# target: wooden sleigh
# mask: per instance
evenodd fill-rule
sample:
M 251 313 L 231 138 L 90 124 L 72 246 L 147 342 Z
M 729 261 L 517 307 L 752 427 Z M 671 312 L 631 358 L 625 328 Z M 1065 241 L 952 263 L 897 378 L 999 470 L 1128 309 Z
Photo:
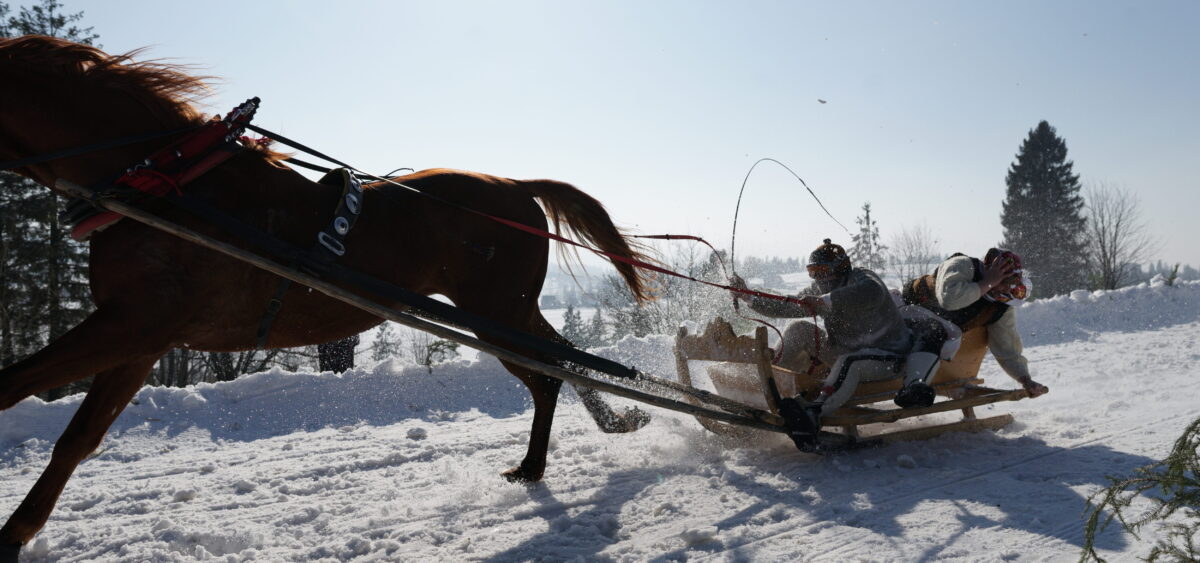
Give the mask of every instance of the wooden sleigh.
M 1003 414 L 982 418 L 975 416 L 975 407 L 1003 401 L 1019 400 L 1029 396 L 1024 389 L 1000 390 L 983 386 L 977 372 L 987 351 L 986 326 L 966 332 L 953 361 L 943 361 L 933 382 L 938 398 L 930 407 L 902 409 L 891 403 L 902 383 L 902 375 L 883 380 L 860 383 L 851 399 L 835 412 L 823 415 L 819 450 L 834 450 L 869 446 L 904 440 L 926 439 L 948 432 L 971 432 L 1000 429 L 1013 421 L 1012 414 Z M 690 361 L 720 362 L 708 367 L 707 373 L 717 395 L 777 414 L 779 410 L 771 385 L 778 389 L 778 396 L 789 397 L 799 394 L 810 400 L 815 398 L 829 368 L 824 365 L 808 374 L 796 372 L 772 365 L 773 351 L 768 345 L 766 327 L 759 327 L 753 335 L 736 335 L 727 321 L 717 317 L 700 334 L 692 335 L 682 326 L 677 336 L 675 350 L 678 376 L 682 385 L 693 386 Z M 747 437 L 752 430 L 696 415 L 698 422 L 708 430 L 724 435 Z M 961 419 L 953 422 L 938 421 L 932 414 L 961 412 Z M 893 424 L 906 419 L 916 419 L 914 424 Z M 863 431 L 869 425 L 879 425 L 879 430 Z

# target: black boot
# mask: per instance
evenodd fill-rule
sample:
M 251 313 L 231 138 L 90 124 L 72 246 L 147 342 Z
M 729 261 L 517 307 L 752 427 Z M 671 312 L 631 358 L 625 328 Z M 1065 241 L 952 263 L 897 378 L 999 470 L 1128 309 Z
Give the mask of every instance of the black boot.
M 932 382 L 937 372 L 940 362 L 939 356 L 931 352 L 918 351 L 908 354 L 904 367 L 905 378 L 904 384 L 893 401 L 902 408 L 912 408 L 927 407 L 933 404 L 935 397 L 934 388 L 927 382 Z
M 820 428 L 819 420 L 821 403 L 804 403 L 794 398 L 780 399 L 779 406 L 780 414 L 783 418 L 790 437 L 799 450 L 806 451 L 812 451 L 818 444 L 817 436 Z
M 904 386 L 897 394 L 894 400 L 895 404 L 902 408 L 917 408 L 930 406 L 934 403 L 935 395 L 934 389 L 929 385 L 920 381 L 914 381 Z

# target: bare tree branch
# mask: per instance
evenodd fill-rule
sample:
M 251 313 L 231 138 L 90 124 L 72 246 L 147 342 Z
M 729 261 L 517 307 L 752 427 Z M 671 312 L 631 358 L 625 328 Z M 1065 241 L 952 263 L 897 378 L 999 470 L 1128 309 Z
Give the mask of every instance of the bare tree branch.
M 941 262 L 942 257 L 938 247 L 938 242 L 929 228 L 924 222 L 913 226 L 902 226 L 899 232 L 893 235 L 890 246 L 889 261 L 890 270 L 898 278 L 899 283 L 903 284 L 924 274 L 932 273 L 934 268 Z
M 1090 185 L 1086 190 L 1088 225 L 1088 247 L 1090 258 L 1100 289 L 1116 289 L 1129 280 L 1131 267 L 1148 262 L 1159 246 L 1159 241 L 1150 234 L 1141 216 L 1140 204 L 1136 194 L 1119 186 L 1104 182 L 1098 182 Z

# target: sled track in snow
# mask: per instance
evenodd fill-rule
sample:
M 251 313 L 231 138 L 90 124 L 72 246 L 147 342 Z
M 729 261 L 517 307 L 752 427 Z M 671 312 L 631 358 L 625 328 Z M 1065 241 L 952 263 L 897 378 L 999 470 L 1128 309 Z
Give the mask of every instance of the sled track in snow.
M 1118 436 L 1135 433 L 1150 427 L 1185 418 L 1189 420 L 1200 415 L 1199 411 L 1165 416 L 1136 426 L 1092 436 L 1050 451 L 1031 455 L 951 480 L 882 498 L 872 503 L 876 506 L 885 506 L 908 499 L 925 497 L 927 493 L 1019 467 Z M 639 483 L 637 478 L 627 477 L 615 482 L 608 482 L 602 485 L 573 487 L 553 491 L 554 496 L 574 498 L 564 499 L 553 509 L 543 507 L 527 508 L 511 515 L 514 520 L 526 520 L 544 518 L 559 511 L 564 507 L 573 508 L 585 507 L 596 503 L 594 493 L 606 488 L 636 487 Z M 873 533 L 847 526 L 841 533 L 852 536 L 848 542 L 813 557 L 813 561 L 833 561 L 844 560 L 855 552 L 855 548 L 874 537 Z M 804 536 L 816 528 L 829 526 L 831 522 L 824 518 L 805 525 L 738 544 L 728 544 L 720 551 L 727 553 L 765 542 L 784 538 Z M 411 525 L 442 520 L 443 516 L 433 513 L 406 517 L 395 515 L 389 525 Z M 1050 537 L 1061 537 L 1064 533 L 1076 530 L 1082 533 L 1083 519 L 1046 529 L 1043 535 Z M 720 554 L 705 554 L 697 560 L 715 559 Z M 481 505 L 478 511 L 487 512 L 490 508 Z
M 1200 416 L 1200 411 L 1170 415 L 1119 431 L 1114 431 L 1079 441 L 1052 451 L 1028 456 L 1019 460 L 1006 463 L 946 482 L 883 498 L 872 503 L 876 507 L 890 504 L 914 497 L 925 497 L 925 493 L 1001 472 L 1098 442 L 1105 441 L 1113 437 L 1132 433 L 1146 428 L 1182 418 L 1190 420 Z M 852 532 L 856 537 L 850 541 L 813 557 L 812 561 L 840 561 L 849 556 L 848 551 L 853 553 L 853 548 L 865 542 L 873 534 L 862 532 Z M 723 552 L 733 551 L 766 541 L 801 535 L 816 527 L 829 525 L 828 521 L 821 520 L 780 533 L 766 536 L 735 545 L 727 545 Z M 1057 537 L 1062 533 L 1077 528 L 1082 532 L 1083 522 L 1082 518 L 1078 521 L 1073 521 L 1047 530 L 1046 535 Z M 701 560 L 710 559 L 717 556 L 703 556 Z M 848 527 L 851 531 L 857 528 Z M 1080 507 L 1081 515 L 1084 507 Z

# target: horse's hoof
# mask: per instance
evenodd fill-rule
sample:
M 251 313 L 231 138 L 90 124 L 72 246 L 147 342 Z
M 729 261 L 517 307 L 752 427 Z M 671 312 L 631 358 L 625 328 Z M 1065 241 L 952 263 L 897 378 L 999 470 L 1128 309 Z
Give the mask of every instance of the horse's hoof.
M 620 415 L 613 413 L 609 416 L 601 419 L 597 419 L 597 423 L 601 431 L 605 433 L 628 433 L 638 430 L 648 424 L 651 418 L 647 413 L 635 407 L 625 409 L 624 414 Z
M 537 482 L 542 479 L 542 472 L 535 473 L 526 470 L 519 466 L 501 473 L 503 477 L 510 482 L 516 483 L 527 484 Z
M 0 546 L 0 563 L 17 563 L 19 554 L 21 549 L 21 544 L 5 544 Z
M 633 407 L 626 410 L 622 418 L 626 421 L 627 428 L 626 432 L 632 432 L 640 429 L 647 425 L 651 419 L 650 415 L 637 407 Z

